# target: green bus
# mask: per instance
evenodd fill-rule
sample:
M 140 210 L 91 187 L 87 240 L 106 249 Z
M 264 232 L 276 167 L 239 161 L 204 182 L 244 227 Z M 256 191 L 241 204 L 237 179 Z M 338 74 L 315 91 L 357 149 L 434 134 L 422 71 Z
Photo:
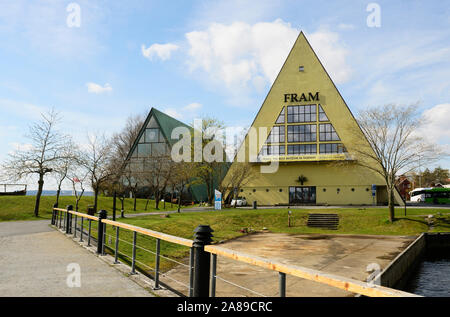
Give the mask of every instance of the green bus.
M 438 187 L 430 189 L 428 189 L 424 190 L 425 198 L 425 203 L 430 204 L 450 204 L 450 188 Z

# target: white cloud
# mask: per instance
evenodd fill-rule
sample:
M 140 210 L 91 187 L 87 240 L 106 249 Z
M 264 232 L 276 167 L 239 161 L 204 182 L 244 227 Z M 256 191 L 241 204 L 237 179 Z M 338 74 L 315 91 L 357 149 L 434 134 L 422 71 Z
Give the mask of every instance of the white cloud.
M 181 112 L 174 108 L 168 108 L 164 110 L 164 114 L 165 113 L 170 116 L 176 119 L 180 120 L 184 117 L 179 113 Z
M 170 108 L 166 108 L 163 112 L 170 116 L 179 120 L 181 120 L 186 123 L 191 119 L 195 118 L 196 114 L 197 116 L 197 111 L 201 109 L 203 105 L 197 102 L 193 102 L 183 107 L 177 108 L 172 107 Z
M 351 67 L 346 60 L 349 53 L 340 43 L 339 34 L 325 30 L 320 30 L 310 34 L 308 34 L 308 40 L 326 69 L 335 83 L 340 84 L 349 81 L 353 72 Z
M 145 49 L 145 45 L 142 45 L 141 48 L 142 55 L 152 61 L 156 57 L 157 57 L 163 61 L 170 59 L 172 52 L 173 52 L 179 49 L 179 46 L 170 43 L 166 44 L 158 44 L 156 43 Z
M 186 34 L 189 47 L 187 63 L 191 72 L 205 72 L 208 82 L 212 82 L 219 86 L 224 86 L 233 94 L 242 96 L 243 91 L 250 89 L 260 92 L 267 85 L 273 83 L 283 64 L 299 33 L 300 32 L 290 24 L 278 19 L 272 22 L 263 22 L 252 24 L 241 22 L 236 22 L 229 24 L 212 23 L 208 28 L 202 31 L 193 31 Z M 352 72 L 346 61 L 348 53 L 340 44 L 338 34 L 324 30 L 309 34 L 308 38 L 323 63 L 336 83 L 341 83 L 349 80 Z
M 112 92 L 113 89 L 112 89 L 111 85 L 107 83 L 103 86 L 100 85 L 92 82 L 90 82 L 86 84 L 89 93 L 101 94 L 104 93 L 108 92 Z
M 355 29 L 355 25 L 352 24 L 340 23 L 338 26 L 339 29 L 344 30 L 351 30 Z
M 450 126 L 449 122 L 450 114 L 450 103 L 445 104 L 440 104 L 433 107 L 423 112 L 421 121 L 425 124 L 421 127 L 421 132 L 422 136 L 434 142 L 441 142 L 439 143 L 450 145 Z
M 198 110 L 202 108 L 202 104 L 194 102 L 195 103 L 192 103 L 184 107 L 183 110 L 190 111 L 194 111 Z
M 23 143 L 23 144 L 15 142 L 14 142 L 9 145 L 14 149 L 10 151 L 7 153 L 12 154 L 17 151 L 30 151 L 34 149 L 33 145 L 28 143 Z

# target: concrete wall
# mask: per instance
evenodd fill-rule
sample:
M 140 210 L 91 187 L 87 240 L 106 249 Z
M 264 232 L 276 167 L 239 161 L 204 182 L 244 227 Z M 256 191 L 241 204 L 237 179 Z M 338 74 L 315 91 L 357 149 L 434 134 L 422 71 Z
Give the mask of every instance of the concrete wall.
M 381 285 L 387 287 L 401 289 L 408 280 L 416 265 L 418 264 L 426 250 L 426 234 L 422 234 L 392 261 L 389 266 L 384 269 L 381 274 L 380 279 Z

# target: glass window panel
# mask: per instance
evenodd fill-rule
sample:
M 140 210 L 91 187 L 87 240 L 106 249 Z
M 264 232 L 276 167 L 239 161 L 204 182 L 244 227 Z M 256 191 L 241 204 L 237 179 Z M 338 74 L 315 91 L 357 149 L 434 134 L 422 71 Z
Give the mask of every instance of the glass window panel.
M 329 121 L 329 120 L 322 107 L 321 106 L 320 104 L 319 107 L 319 121 Z
M 344 148 L 343 144 L 331 143 L 326 143 L 324 144 L 320 144 L 319 148 L 321 154 L 333 154 L 342 153 L 346 152 L 345 147 Z
M 330 124 L 320 124 L 319 127 L 320 134 L 319 135 L 320 139 L 318 140 L 323 141 L 339 141 L 340 139 L 337 134 L 332 125 Z
M 152 155 L 155 156 L 165 155 L 166 153 L 166 145 L 163 143 L 156 143 L 152 145 Z
M 157 129 L 146 129 L 145 132 L 145 142 L 148 143 L 152 143 L 159 142 L 159 130 Z
M 151 154 L 151 144 L 138 144 L 138 155 L 139 157 L 143 157 L 150 156 Z
M 154 117 L 151 117 L 149 121 L 149 125 L 148 123 L 147 128 L 159 128 L 159 126 L 157 122 Z
M 285 123 L 285 109 L 284 106 L 281 112 L 276 121 L 276 124 L 280 124 Z

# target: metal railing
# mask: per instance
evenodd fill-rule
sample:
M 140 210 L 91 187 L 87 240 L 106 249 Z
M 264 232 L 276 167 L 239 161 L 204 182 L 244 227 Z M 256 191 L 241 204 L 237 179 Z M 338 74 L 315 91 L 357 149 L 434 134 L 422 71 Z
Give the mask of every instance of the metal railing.
M 87 238 L 87 245 L 91 247 L 91 241 L 95 241 L 97 248 L 97 254 L 101 255 L 105 255 L 108 250 L 114 257 L 114 264 L 118 264 L 122 262 L 131 265 L 130 274 L 133 275 L 139 271 L 154 280 L 154 289 L 159 290 L 161 284 L 182 296 L 186 295 L 182 292 L 179 292 L 160 280 L 163 277 L 182 286 L 186 289 L 188 296 L 193 296 L 193 285 L 194 279 L 193 274 L 194 266 L 193 262 L 194 256 L 193 241 L 120 222 L 108 220 L 106 211 L 102 210 L 97 217 L 78 212 L 72 210 L 72 206 L 68 206 L 67 209 L 53 207 L 52 224 L 67 234 L 73 234 L 73 238 L 79 238 L 79 242 L 84 242 Z M 161 253 L 161 241 L 184 246 L 190 248 L 189 264 L 182 263 Z M 162 259 L 182 266 L 188 269 L 189 273 L 189 282 L 185 282 L 177 280 L 167 274 L 160 269 L 160 264 Z M 142 261 L 138 261 L 137 250 L 153 255 L 155 265 L 152 267 Z M 150 250 L 147 246 L 151 241 L 147 239 L 146 243 L 138 244 L 138 234 L 140 242 L 149 238 L 154 239 L 154 250 Z M 123 251 L 125 245 L 131 249 L 130 255 Z M 124 239 L 127 234 L 131 233 L 132 237 L 131 241 Z M 108 225 L 114 235 L 108 234 Z M 97 229 L 92 233 L 93 224 Z M 153 276 L 148 273 L 152 272 Z
M 75 238 L 78 230 L 80 235 L 79 240 L 83 242 L 83 236 L 87 234 L 87 244 L 90 245 L 92 238 L 91 228 L 93 220 L 97 226 L 97 254 L 105 255 L 105 248 L 109 249 L 114 256 L 114 264 L 120 263 L 118 258 L 127 259 L 131 266 L 131 274 L 136 274 L 136 263 L 154 272 L 154 289 L 160 289 L 160 277 L 162 276 L 187 288 L 189 297 L 216 297 L 216 283 L 217 279 L 261 297 L 265 295 L 241 285 L 236 284 L 217 275 L 217 257 L 220 256 L 244 263 L 267 269 L 278 273 L 280 297 L 286 297 L 286 280 L 288 275 L 316 282 L 353 293 L 371 297 L 409 297 L 417 295 L 378 285 L 298 266 L 290 265 L 249 254 L 243 253 L 217 246 L 211 244 L 213 230 L 208 226 L 199 226 L 194 230 L 195 241 L 166 234 L 148 229 L 106 219 L 107 213 L 103 210 L 99 212 L 99 217 L 92 216 L 72 210 L 72 205 L 65 209 L 53 208 L 52 224 L 61 229 L 67 234 L 73 234 Z M 185 264 L 161 254 L 161 240 L 190 248 L 189 265 Z M 189 272 L 189 284 L 178 281 L 161 271 L 160 266 L 161 258 L 188 268 Z M 155 266 L 153 268 L 137 259 L 137 249 L 154 255 Z M 143 238 L 150 238 L 155 239 L 155 252 L 137 244 L 138 233 Z M 119 246 L 124 243 L 132 247 L 131 256 L 121 252 Z M 119 238 L 122 231 L 132 232 L 132 242 Z M 111 226 L 115 236 L 107 234 L 107 225 Z M 84 220 L 88 219 L 88 228 L 87 233 L 83 232 L 85 228 Z M 110 237 L 110 243 L 106 242 L 106 237 Z M 112 247 L 106 247 L 108 243 Z

